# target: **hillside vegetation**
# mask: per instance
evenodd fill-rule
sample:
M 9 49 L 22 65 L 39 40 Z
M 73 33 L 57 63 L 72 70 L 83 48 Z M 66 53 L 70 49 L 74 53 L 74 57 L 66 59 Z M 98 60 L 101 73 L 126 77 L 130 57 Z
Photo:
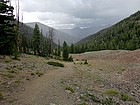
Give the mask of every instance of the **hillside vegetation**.
M 113 26 L 106 29 L 102 30 L 97 33 L 85 38 L 77 43 L 78 47 L 80 51 L 79 52 L 91 51 L 104 50 L 114 50 L 119 49 L 130 50 L 134 50 L 140 48 L 140 11 L 139 11 L 127 18 L 114 25 Z

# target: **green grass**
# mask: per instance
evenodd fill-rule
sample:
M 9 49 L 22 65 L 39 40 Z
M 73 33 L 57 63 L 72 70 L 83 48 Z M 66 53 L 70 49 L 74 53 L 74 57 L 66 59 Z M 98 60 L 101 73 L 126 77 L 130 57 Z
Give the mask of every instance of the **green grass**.
M 108 91 L 107 89 L 105 93 L 109 95 L 115 96 L 119 95 L 119 91 L 116 89 L 109 89 Z
M 31 75 L 33 76 L 34 75 L 38 75 L 39 77 L 43 75 L 45 73 L 41 72 L 37 71 L 38 72 L 32 72 Z
M 116 105 L 116 102 L 113 101 L 113 98 L 105 98 L 107 99 L 103 100 L 102 104 L 105 105 Z
M 7 72 L 11 73 L 15 73 L 17 72 L 13 70 L 11 70 Z
M 71 87 L 66 87 L 65 89 L 70 91 L 71 93 L 75 93 L 74 89 Z
M 14 78 L 15 76 L 13 74 L 9 73 L 5 74 L 0 74 L 2 75 L 9 78 Z
M 82 104 L 77 104 L 80 105 L 89 105 L 86 103 L 80 103 Z
M 50 61 L 48 62 L 47 63 L 47 64 L 59 67 L 64 67 L 64 64 L 57 62 Z
M 19 80 L 15 80 L 15 84 L 18 85 L 22 82 Z
M 37 75 L 40 77 L 40 76 L 44 74 L 44 73 L 37 71 L 36 74 Z
M 88 62 L 89 61 L 85 60 L 84 64 L 88 64 Z
M 3 94 L 0 90 L 0 99 L 3 99 Z
M 9 63 L 13 61 L 11 60 L 5 60 L 5 63 Z
M 101 101 L 99 98 L 94 95 L 89 95 L 92 100 L 93 101 L 97 103 L 100 103 Z
M 124 93 L 121 93 L 120 98 L 121 100 L 126 101 L 131 101 L 132 100 L 132 96 L 131 98 L 128 94 Z
M 82 95 L 84 96 L 80 96 L 80 99 L 84 101 L 89 101 L 89 96 L 87 95 Z

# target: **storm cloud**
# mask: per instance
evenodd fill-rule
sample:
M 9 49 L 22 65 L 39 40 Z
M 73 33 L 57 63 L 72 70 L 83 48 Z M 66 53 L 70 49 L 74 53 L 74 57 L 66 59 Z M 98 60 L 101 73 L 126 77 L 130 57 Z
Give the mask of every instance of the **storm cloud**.
M 140 0 L 20 0 L 21 10 L 22 11 L 23 11 L 24 22 L 33 22 L 37 21 L 56 28 L 64 28 L 83 27 L 88 27 L 94 25 L 102 25 L 113 24 L 117 22 L 140 10 Z

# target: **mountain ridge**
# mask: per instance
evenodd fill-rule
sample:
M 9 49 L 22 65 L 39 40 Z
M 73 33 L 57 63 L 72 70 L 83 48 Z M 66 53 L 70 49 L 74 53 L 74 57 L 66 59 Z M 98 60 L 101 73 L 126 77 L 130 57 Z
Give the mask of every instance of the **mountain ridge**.
M 83 39 L 76 43 L 76 45 L 83 45 L 84 47 L 85 43 L 87 47 L 88 45 L 88 51 L 101 50 L 114 50 L 118 49 L 129 50 L 134 50 L 140 48 L 140 11 L 137 12 L 124 19 L 110 27 L 102 30 Z
M 86 27 L 82 28 L 78 27 L 75 27 L 71 29 L 58 29 L 61 31 L 69 34 L 75 36 L 79 38 L 79 40 L 77 42 L 86 37 L 101 30 L 102 29 L 103 29 L 110 26 L 111 25 L 99 26 L 93 25 L 95 26 Z
M 55 36 L 53 37 L 55 37 L 54 42 L 57 43 L 58 43 L 58 40 L 60 40 L 60 44 L 62 45 L 65 40 L 68 44 L 75 43 L 78 39 L 79 38 L 70 35 L 66 33 L 60 31 L 54 28 L 53 27 Z M 37 23 L 39 26 L 41 31 L 42 28 L 42 32 L 45 37 L 47 33 L 48 35 L 49 29 L 49 28 L 53 28 L 39 22 L 31 22 L 29 23 L 24 23 L 27 25 L 33 28 L 34 28 L 35 24 Z

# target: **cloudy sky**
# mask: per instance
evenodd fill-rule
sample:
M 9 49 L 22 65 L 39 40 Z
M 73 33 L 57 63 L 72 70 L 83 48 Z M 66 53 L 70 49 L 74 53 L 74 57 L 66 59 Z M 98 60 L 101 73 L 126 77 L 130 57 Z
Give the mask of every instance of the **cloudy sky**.
M 82 27 L 86 27 L 93 26 L 113 24 L 119 21 L 140 10 L 140 0 L 20 0 L 20 7 L 21 5 L 20 12 L 21 15 L 23 11 L 23 22 L 27 23 L 28 22 L 40 22 L 52 27 L 59 28 L 65 28 Z M 12 5 L 14 6 L 16 0 L 12 0 Z

